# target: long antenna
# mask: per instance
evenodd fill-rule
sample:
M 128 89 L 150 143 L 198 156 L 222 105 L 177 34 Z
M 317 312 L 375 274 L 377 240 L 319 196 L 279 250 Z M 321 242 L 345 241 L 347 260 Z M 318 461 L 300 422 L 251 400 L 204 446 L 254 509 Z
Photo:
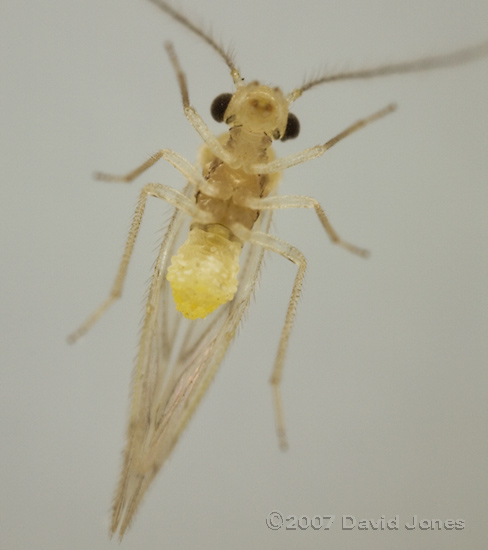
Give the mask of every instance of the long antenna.
M 239 73 L 233 61 L 231 54 L 227 51 L 213 39 L 210 33 L 206 32 L 177 10 L 164 0 L 148 0 L 186 28 L 202 39 L 205 42 L 221 57 L 230 69 L 232 78 L 237 85 L 241 80 Z
M 445 54 L 434 56 L 420 58 L 412 60 L 389 64 L 371 68 L 325 75 L 307 82 L 303 86 L 292 91 L 287 97 L 289 104 L 302 95 L 302 93 L 318 85 L 331 82 L 355 79 L 365 79 L 391 75 L 425 71 L 464 64 L 471 62 L 488 55 L 488 40 L 482 43 Z

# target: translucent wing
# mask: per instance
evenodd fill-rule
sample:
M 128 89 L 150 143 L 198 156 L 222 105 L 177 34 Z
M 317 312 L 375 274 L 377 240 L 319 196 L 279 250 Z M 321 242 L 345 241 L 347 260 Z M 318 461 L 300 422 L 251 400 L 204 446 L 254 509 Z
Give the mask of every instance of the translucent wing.
M 185 319 L 175 309 L 169 284 L 166 280 L 167 267 L 178 245 L 185 228 L 185 215 L 175 211 L 160 249 L 148 295 L 138 358 L 133 381 L 132 400 L 123 468 L 114 502 L 111 533 L 118 531 L 121 538 L 127 529 L 144 494 L 171 451 L 213 377 L 235 333 L 256 285 L 258 273 L 262 262 L 263 252 L 261 248 L 246 244 L 242 255 L 238 290 L 234 299 L 204 319 L 192 321 Z M 271 211 L 266 211 L 260 218 L 260 226 L 267 232 L 271 219 Z M 185 193 L 189 194 L 194 190 L 188 186 Z

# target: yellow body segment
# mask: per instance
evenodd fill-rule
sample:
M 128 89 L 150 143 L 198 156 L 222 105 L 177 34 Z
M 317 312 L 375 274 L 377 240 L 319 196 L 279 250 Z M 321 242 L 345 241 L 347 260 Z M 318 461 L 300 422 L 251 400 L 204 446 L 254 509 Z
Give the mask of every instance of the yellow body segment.
M 172 259 L 171 265 L 168 269 L 167 279 L 170 283 L 176 307 L 186 318 L 193 320 L 199 318 L 204 318 L 220 306 L 233 298 L 236 292 L 238 284 L 239 258 L 241 250 L 241 243 L 229 240 L 229 233 L 223 226 L 213 226 L 205 230 L 196 227 L 192 228 L 187 239 Z

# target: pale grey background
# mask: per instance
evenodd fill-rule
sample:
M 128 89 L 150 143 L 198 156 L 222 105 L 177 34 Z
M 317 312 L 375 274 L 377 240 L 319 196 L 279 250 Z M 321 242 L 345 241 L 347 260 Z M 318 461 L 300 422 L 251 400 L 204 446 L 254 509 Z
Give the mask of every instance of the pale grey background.
M 421 75 L 329 85 L 309 92 L 293 108 L 303 124 L 300 139 L 277 147 L 280 156 L 325 141 L 357 119 L 397 100 L 399 111 L 341 143 L 322 158 L 288 171 L 281 191 L 318 197 L 342 236 L 373 251 L 366 262 L 330 245 L 313 213 L 280 212 L 272 231 L 299 247 L 309 259 L 309 269 L 287 359 L 283 390 L 290 449 L 282 454 L 277 448 L 268 380 L 294 274 L 291 263 L 269 256 L 256 300 L 212 387 L 143 505 L 122 548 L 408 548 L 427 549 L 483 548 L 486 540 L 487 450 L 488 269 L 487 232 L 488 60 L 464 67 Z M 170 166 L 160 165 L 131 186 L 104 185 L 90 179 L 93 169 L 121 172 L 134 167 L 159 148 L 169 147 L 194 160 L 199 138 L 183 117 L 176 82 L 162 47 L 163 40 L 172 39 L 188 76 L 192 102 L 217 133 L 221 128 L 210 119 L 207 108 L 216 94 L 232 90 L 227 68 L 206 46 L 144 0 L 4 2 L 0 5 L 1 97 L 1 363 L 0 546 L 7 550 L 113 548 L 107 537 L 110 504 L 120 465 L 130 381 L 144 291 L 167 208 L 152 200 L 127 280 L 124 297 L 82 342 L 70 348 L 64 339 L 106 295 L 115 274 L 139 189 L 147 180 L 182 186 L 182 179 Z M 243 76 L 275 84 L 288 91 L 302 83 L 304 76 L 328 68 L 358 67 L 462 47 L 486 39 L 488 5 L 484 0 L 333 1 L 207 0 L 197 3 L 179 3 L 234 50 Z M 269 531 L 264 520 L 273 509 L 286 515 L 352 515 L 358 518 L 400 517 L 400 531 L 341 531 L 338 519 L 330 531 Z M 415 513 L 424 518 L 465 519 L 465 531 L 421 532 L 402 528 Z

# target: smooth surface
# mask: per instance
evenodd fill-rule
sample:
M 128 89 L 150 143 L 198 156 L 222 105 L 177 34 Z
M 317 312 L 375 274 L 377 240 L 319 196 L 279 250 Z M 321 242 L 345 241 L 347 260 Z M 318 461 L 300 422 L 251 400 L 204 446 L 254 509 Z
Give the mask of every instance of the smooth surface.
M 306 194 L 318 198 L 341 236 L 373 252 L 366 261 L 331 246 L 312 212 L 278 212 L 272 231 L 302 249 L 310 264 L 286 363 L 283 392 L 290 450 L 282 454 L 277 447 L 268 380 L 294 274 L 292 265 L 280 258 L 268 257 L 257 297 L 209 392 L 149 494 L 121 548 L 262 548 L 433 549 L 482 548 L 486 540 L 487 453 L 488 273 L 487 233 L 488 59 L 468 66 L 418 75 L 327 85 L 306 93 L 292 108 L 302 124 L 300 137 L 276 148 L 279 156 L 326 141 L 354 121 L 396 100 L 399 111 L 335 146 L 325 157 L 287 171 L 280 192 Z M 82 342 L 70 348 L 64 339 L 108 293 L 116 270 L 140 187 L 149 180 L 183 187 L 182 177 L 162 163 L 129 186 L 95 182 L 90 178 L 94 170 L 125 172 L 166 146 L 195 160 L 199 139 L 182 114 L 177 85 L 162 44 L 172 39 L 188 78 L 191 101 L 216 133 L 222 130 L 208 115 L 213 97 L 233 89 L 226 67 L 206 46 L 144 0 L 62 2 L 22 3 L 6 0 L 0 9 L 1 135 L 1 239 L 0 546 L 6 550 L 116 548 L 107 538 L 110 503 L 119 472 L 128 404 L 129 387 L 145 286 L 169 209 L 152 200 L 132 262 L 123 297 Z M 261 0 L 188 2 L 178 2 L 234 51 L 242 76 L 278 85 L 286 92 L 301 84 L 306 75 L 444 52 L 486 39 L 487 2 L 479 1 L 319 1 L 303 3 Z M 272 510 L 295 516 L 337 515 L 330 531 L 267 529 L 265 519 Z M 399 530 L 341 530 L 340 516 L 389 520 L 399 514 Z M 405 530 L 414 514 L 427 519 L 465 519 L 465 530 Z

